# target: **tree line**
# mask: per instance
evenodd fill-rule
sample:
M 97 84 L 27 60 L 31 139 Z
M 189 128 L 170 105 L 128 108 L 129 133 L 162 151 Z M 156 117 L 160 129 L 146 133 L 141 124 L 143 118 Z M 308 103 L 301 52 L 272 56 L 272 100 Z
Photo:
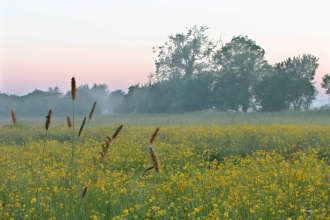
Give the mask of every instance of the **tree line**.
M 58 116 L 65 116 L 72 111 L 73 105 L 72 107 L 71 90 L 63 94 L 58 87 L 50 88 L 46 91 L 43 91 L 36 89 L 32 92 L 23 96 L 12 95 L 0 93 L 0 117 L 7 118 L 10 111 L 13 109 L 18 117 L 22 116 L 29 117 L 37 117 L 44 116 L 51 107 L 53 111 L 53 115 Z M 90 88 L 87 84 L 77 87 L 77 99 L 75 103 L 75 113 L 78 115 L 86 115 L 90 110 L 95 100 L 98 100 L 98 105 L 96 106 L 95 113 L 99 113 L 108 108 L 109 92 L 106 84 L 95 84 Z
M 251 39 L 246 36 L 234 36 L 229 43 L 223 44 L 221 39 L 215 42 L 209 39 L 205 33 L 208 28 L 194 26 L 188 30 L 186 34 L 180 34 L 172 35 L 164 45 L 152 49 L 159 55 L 155 63 L 157 70 L 149 75 L 149 82 L 144 85 L 135 85 L 130 87 L 122 102 L 121 111 L 142 113 L 147 112 L 183 112 L 196 111 L 211 108 L 215 108 L 222 111 L 238 111 L 245 112 L 249 110 L 256 111 L 283 111 L 291 109 L 298 110 L 309 109 L 318 92 L 315 86 L 314 78 L 318 65 L 318 58 L 310 54 L 304 54 L 300 56 L 290 57 L 283 61 L 270 66 L 265 57 L 265 51 Z M 330 76 L 326 74 L 322 84 L 322 88 L 329 88 L 330 82 Z M 326 93 L 330 95 L 330 88 Z
M 229 43 L 223 44 L 221 40 L 215 41 L 210 40 L 206 33 L 209 27 L 201 26 L 194 26 L 187 30 L 186 34 L 179 33 L 168 37 L 168 41 L 163 45 L 152 49 L 157 55 L 155 62 L 156 71 L 149 74 L 149 82 L 145 84 L 136 84 L 129 87 L 127 93 L 119 89 L 111 92 L 105 84 L 94 84 L 91 88 L 86 84 L 77 88 L 77 100 L 76 104 L 77 114 L 86 114 L 90 109 L 93 101 L 99 101 L 95 113 L 177 113 L 195 111 L 212 108 L 224 111 L 283 111 L 291 109 L 298 110 L 309 109 L 318 92 L 315 86 L 314 78 L 318 65 L 318 58 L 310 54 L 305 54 L 288 58 L 281 62 L 272 65 L 265 59 L 265 50 L 246 36 L 234 36 Z M 39 116 L 46 113 L 50 105 L 52 107 L 54 114 L 65 114 L 71 111 L 70 91 L 63 94 L 57 86 L 44 91 L 36 90 L 24 96 L 9 95 L 0 93 L 0 102 L 2 107 L 0 111 L 0 116 L 7 116 L 12 108 L 18 115 L 29 116 Z M 326 89 L 326 94 L 330 95 L 330 74 L 325 74 L 321 86 Z

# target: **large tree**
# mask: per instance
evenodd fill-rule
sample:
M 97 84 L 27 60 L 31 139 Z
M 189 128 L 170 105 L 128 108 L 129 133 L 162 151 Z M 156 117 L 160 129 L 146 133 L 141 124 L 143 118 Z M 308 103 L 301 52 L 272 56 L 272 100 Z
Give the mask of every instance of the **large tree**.
M 173 78 L 192 78 L 193 75 L 207 68 L 209 64 L 208 59 L 217 45 L 217 42 L 213 42 L 205 35 L 205 31 L 209 28 L 201 25 L 201 27 L 194 26 L 188 30 L 187 34 L 179 34 L 173 35 L 168 37 L 169 41 L 164 43 L 166 44 L 157 48 L 159 49 L 153 48 L 155 53 L 158 52 L 158 59 L 155 61 L 156 69 L 155 75 L 158 81 L 169 80 Z
M 217 51 L 213 58 L 217 72 L 217 79 L 214 85 L 214 89 L 213 89 L 215 104 L 218 108 L 224 110 L 230 109 L 236 111 L 240 109 L 245 113 L 251 105 L 253 98 L 253 86 L 259 81 L 263 75 L 267 74 L 271 69 L 271 67 L 265 59 L 265 51 L 252 40 L 245 37 L 239 36 L 237 37 L 233 37 L 231 41 Z
M 327 74 L 323 76 L 321 84 L 322 88 L 324 88 L 326 90 L 326 94 L 330 96 L 330 74 Z
M 268 77 L 264 77 L 257 87 L 256 92 L 256 99 L 263 111 L 273 111 L 286 110 L 290 108 L 297 110 L 308 109 L 318 93 L 313 82 L 315 74 L 319 64 L 317 63 L 318 59 L 314 55 L 305 54 L 301 56 L 290 58 L 274 65 L 274 71 L 272 75 Z

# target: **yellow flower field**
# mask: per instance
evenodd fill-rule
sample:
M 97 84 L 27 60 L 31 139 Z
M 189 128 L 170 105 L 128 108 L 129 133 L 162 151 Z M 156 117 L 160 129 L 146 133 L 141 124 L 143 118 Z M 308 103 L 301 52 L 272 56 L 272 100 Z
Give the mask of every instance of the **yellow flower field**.
M 154 169 L 144 172 L 152 163 L 149 151 L 149 141 L 157 126 L 124 126 L 116 139 L 112 140 L 105 154 L 101 146 L 106 147 L 106 136 L 112 136 L 119 125 L 104 126 L 95 124 L 88 127 L 85 133 L 79 139 L 75 133 L 74 143 L 71 136 L 73 130 L 64 125 L 51 125 L 47 132 L 43 127 L 35 125 L 1 126 L 0 149 L 0 219 L 163 219 L 330 219 L 330 126 L 322 125 L 279 125 L 271 124 L 186 125 L 160 126 L 160 130 L 152 145 L 160 162 L 159 173 Z

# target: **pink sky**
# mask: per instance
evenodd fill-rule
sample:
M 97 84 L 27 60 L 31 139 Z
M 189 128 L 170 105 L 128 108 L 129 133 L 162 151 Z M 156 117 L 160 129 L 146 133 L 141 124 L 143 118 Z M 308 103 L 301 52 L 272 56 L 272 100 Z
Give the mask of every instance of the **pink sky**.
M 329 11 L 330 2 L 326 0 L 302 1 L 295 0 L 289 1 L 245 1 L 241 0 L 226 2 L 205 0 L 177 1 L 156 2 L 152 1 L 101 1 L 97 4 L 87 1 L 82 1 L 78 4 L 65 1 L 36 1 L 32 4 L 25 1 L 10 1 L 5 0 L 0 2 L 1 10 L 1 26 L 0 37 L 1 41 L 0 92 L 22 95 L 37 89 L 45 90 L 49 87 L 59 86 L 63 93 L 69 90 L 71 77 L 75 76 L 78 84 L 106 83 L 111 91 L 118 89 L 126 90 L 130 85 L 147 82 L 149 73 L 155 71 L 154 61 L 158 56 L 152 52 L 152 46 L 160 46 L 167 40 L 167 36 L 179 33 L 187 33 L 185 27 L 190 27 L 194 25 L 205 25 L 210 27 L 209 34 L 210 38 L 216 40 L 221 36 L 224 43 L 229 42 L 233 36 L 247 36 L 252 39 L 266 51 L 266 58 L 272 64 L 279 62 L 291 57 L 308 53 L 318 57 L 320 65 L 316 75 L 316 86 L 320 89 L 320 82 L 323 75 L 330 72 L 330 30 L 325 16 Z M 325 98 L 324 92 L 320 91 L 318 98 Z

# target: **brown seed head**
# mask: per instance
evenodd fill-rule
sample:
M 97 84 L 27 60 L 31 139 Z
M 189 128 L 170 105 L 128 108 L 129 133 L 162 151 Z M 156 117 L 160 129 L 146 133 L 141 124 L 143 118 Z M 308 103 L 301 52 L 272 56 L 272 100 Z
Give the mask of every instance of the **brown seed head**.
M 151 158 L 153 163 L 153 167 L 157 173 L 158 172 L 159 172 L 160 167 L 160 163 L 158 158 L 156 154 L 154 149 L 151 144 L 149 146 Z
M 86 121 L 86 117 L 85 117 L 80 128 L 78 135 L 79 138 L 81 134 L 85 125 Z
M 150 139 L 150 144 L 152 144 L 156 137 L 159 131 L 159 126 L 155 131 L 153 135 L 152 136 L 151 141 Z
M 75 100 L 76 92 L 76 84 L 75 77 L 72 77 L 71 82 L 71 89 L 72 99 Z
M 47 131 L 49 127 L 51 122 L 52 113 L 52 109 L 50 109 L 47 116 L 46 117 L 46 122 L 45 125 Z
M 93 113 L 95 109 L 97 102 L 98 101 L 94 101 L 94 103 L 91 111 L 89 115 L 89 119 L 91 119 L 93 115 Z
M 67 123 L 69 128 L 73 127 L 72 126 L 72 123 L 70 115 L 67 115 Z
M 83 199 L 86 195 L 88 188 L 88 186 L 85 186 L 82 194 L 82 197 Z
M 120 125 L 115 132 L 112 137 L 114 140 L 122 129 L 124 127 L 122 126 L 124 125 Z
M 16 115 L 14 111 L 15 110 L 11 110 L 11 114 L 12 118 L 14 124 L 16 124 Z

